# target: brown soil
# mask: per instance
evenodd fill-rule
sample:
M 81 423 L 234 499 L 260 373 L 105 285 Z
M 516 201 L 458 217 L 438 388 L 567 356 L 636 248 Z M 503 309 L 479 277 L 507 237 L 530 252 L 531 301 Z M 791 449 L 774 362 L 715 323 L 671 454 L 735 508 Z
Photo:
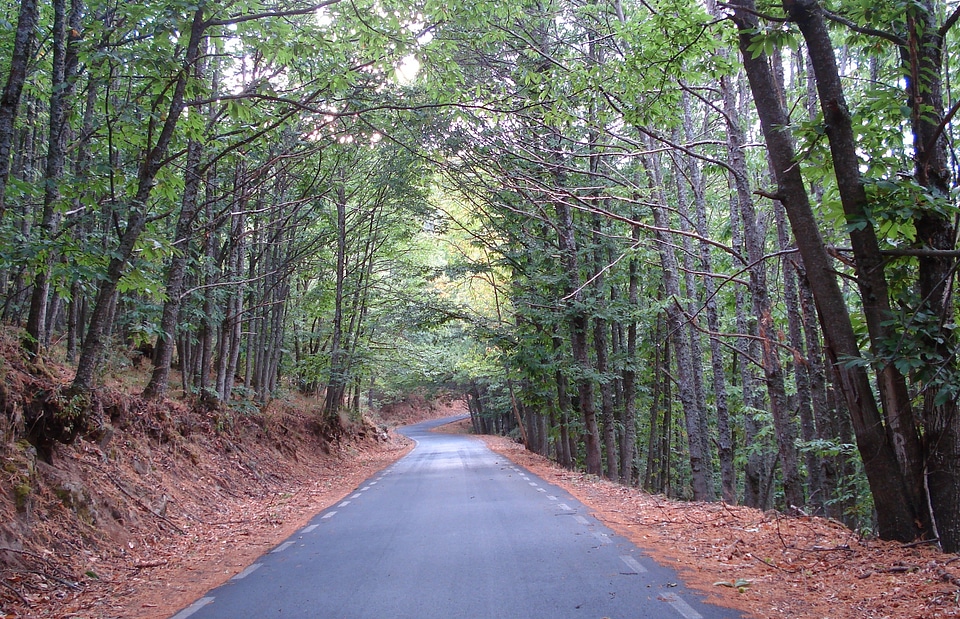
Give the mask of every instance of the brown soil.
M 55 448 L 49 465 L 24 441 L 3 441 L 0 456 L 0 549 L 0 618 L 165 618 L 237 573 L 374 473 L 409 451 L 405 440 L 369 423 L 347 424 L 347 434 L 340 443 L 328 443 L 315 425 L 317 403 L 307 399 L 273 403 L 263 411 L 198 412 L 176 401 L 157 407 L 109 391 L 104 397 L 113 418 L 113 432 L 94 441 L 84 440 Z M 837 523 L 817 518 L 791 517 L 728 505 L 675 502 L 563 469 L 504 438 L 484 437 L 492 448 L 580 499 L 607 525 L 681 572 L 684 579 L 711 599 L 753 617 L 811 619 L 960 617 L 960 564 L 955 557 L 924 546 L 913 547 L 862 539 Z M 376 423 L 401 425 L 462 412 L 461 402 L 435 405 L 415 398 L 384 409 Z M 25 377 L 0 364 L 0 403 L 7 407 L 16 390 L 31 386 Z M 445 432 L 470 432 L 469 421 L 442 427 Z M 54 366 L 44 380 L 64 380 Z M 14 428 L 0 428 L 11 439 Z
M 910 546 L 862 538 L 837 522 L 815 517 L 793 517 L 720 503 L 696 503 L 675 501 L 565 469 L 506 438 L 484 436 L 484 441 L 493 449 L 547 481 L 565 489 L 591 509 L 595 517 L 648 552 L 657 562 L 677 568 L 687 584 L 701 591 L 712 601 L 758 618 L 823 619 L 931 619 L 960 617 L 960 558 L 926 546 Z M 460 423 L 460 431 L 470 432 L 469 424 Z
M 25 440 L 24 420 L 41 393 L 53 393 L 68 380 L 69 371 L 50 363 L 41 372 L 19 360 L 16 342 L 0 334 L 0 506 L 0 618 L 165 619 L 240 571 L 306 523 L 314 515 L 343 498 L 367 478 L 408 452 L 411 444 L 386 428 L 460 412 L 460 403 L 434 404 L 415 397 L 381 410 L 375 420 L 344 421 L 335 429 L 318 427 L 319 403 L 306 397 L 277 400 L 262 409 L 238 406 L 212 411 L 171 400 L 154 405 L 109 386 L 96 394 L 96 405 L 109 422 L 94 437 L 80 438 L 69 445 L 54 445 L 47 459 Z

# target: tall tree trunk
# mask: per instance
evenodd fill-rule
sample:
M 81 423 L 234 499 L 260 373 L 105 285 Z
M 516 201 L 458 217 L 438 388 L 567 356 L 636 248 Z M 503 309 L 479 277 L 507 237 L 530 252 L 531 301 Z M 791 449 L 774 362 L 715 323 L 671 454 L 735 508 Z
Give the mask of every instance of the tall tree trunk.
M 604 475 L 615 482 L 619 480 L 618 454 L 616 443 L 616 428 L 612 379 L 609 374 L 609 366 L 608 321 L 601 314 L 593 317 L 593 343 L 596 367 L 600 380 L 601 403 L 600 418 L 605 459 Z M 597 213 L 592 216 L 593 234 L 593 269 L 595 273 L 593 286 L 597 298 L 602 298 L 606 287 L 604 274 L 606 265 L 601 219 Z
M 0 218 L 6 211 L 5 191 L 10 172 L 10 161 L 14 138 L 14 124 L 19 111 L 21 95 L 27 78 L 28 69 L 34 53 L 39 12 L 39 4 L 37 0 L 21 0 L 18 20 L 14 38 L 10 64 L 5 85 L 0 100 Z
M 714 500 L 712 461 L 707 448 L 708 438 L 704 433 L 703 412 L 698 401 L 694 379 L 694 363 L 699 361 L 693 359 L 687 322 L 683 313 L 679 276 L 680 270 L 669 233 L 670 225 L 665 209 L 667 201 L 663 193 L 659 162 L 651 161 L 646 163 L 652 189 L 659 194 L 656 199 L 658 203 L 652 206 L 654 222 L 658 230 L 656 234 L 665 291 L 668 301 L 665 309 L 669 334 L 668 339 L 672 343 L 676 358 L 679 397 L 683 410 L 687 435 L 689 464 L 691 469 L 691 484 L 694 500 L 701 501 Z
M 636 410 L 636 373 L 638 330 L 637 318 L 629 317 L 627 329 L 625 363 L 622 381 L 623 416 L 622 421 L 624 429 L 620 449 L 620 482 L 629 486 L 634 484 L 634 461 L 636 454 L 637 429 Z M 629 265 L 628 306 L 636 307 L 639 300 L 639 258 L 632 256 Z M 635 246 L 640 241 L 640 227 L 632 226 L 632 241 Z
M 653 357 L 652 362 L 653 372 L 651 373 L 653 381 L 649 414 L 649 427 L 647 437 L 647 452 L 646 463 L 642 485 L 645 490 L 656 493 L 663 492 L 662 471 L 666 463 L 661 461 L 661 454 L 663 450 L 661 446 L 662 434 L 660 430 L 661 409 L 665 409 L 670 406 L 669 380 L 670 364 L 669 346 L 658 344 L 666 339 L 662 332 L 662 317 L 658 315 L 652 341 L 656 343 L 652 348 Z
M 802 322 L 806 355 L 804 365 L 807 378 L 810 401 L 817 439 L 824 442 L 835 442 L 839 440 L 840 430 L 836 412 L 831 409 L 828 398 L 826 370 L 824 364 L 816 306 L 806 278 L 801 259 L 797 256 L 794 260 L 789 261 L 792 267 L 796 271 L 799 297 L 799 309 Z M 828 517 L 842 521 L 844 516 L 844 505 L 829 493 L 838 490 L 839 472 L 843 466 L 844 454 L 840 454 L 830 457 L 818 456 L 820 470 L 816 478 L 820 480 L 821 495 L 819 501 Z
M 78 43 L 82 0 L 75 0 L 68 16 L 66 0 L 53 0 L 54 20 L 52 38 L 52 74 L 49 107 L 49 129 L 44 180 L 44 198 L 41 220 L 38 233 L 40 244 L 49 246 L 41 252 L 42 258 L 35 275 L 27 324 L 24 348 L 32 354 L 39 354 L 45 346 L 47 339 L 47 319 L 51 269 L 57 259 L 53 246 L 53 241 L 59 232 L 62 215 L 59 208 L 60 188 L 66 166 L 66 145 L 69 129 L 67 109 L 72 103 L 76 86 L 78 61 L 76 47 Z
M 552 335 L 554 363 L 557 367 L 555 374 L 555 380 L 557 395 L 557 405 L 559 417 L 559 436 L 557 448 L 559 462 L 564 468 L 573 469 L 575 454 L 570 449 L 571 441 L 569 423 L 571 416 L 571 408 L 568 390 L 568 383 L 566 375 L 560 365 L 560 354 L 562 347 L 562 339 L 556 335 Z
M 752 46 L 757 20 L 753 0 L 738 0 L 731 5 L 735 8 L 734 20 L 738 28 L 741 54 L 778 184 L 778 197 L 786 209 L 818 306 L 831 360 L 836 366 L 851 414 L 859 448 L 877 509 L 880 534 L 883 538 L 911 541 L 921 534 L 923 527 L 917 525 L 928 519 L 915 503 L 903 475 L 895 452 L 887 437 L 865 367 L 839 359 L 860 359 L 860 352 L 847 308 L 825 249 L 817 221 L 810 206 L 808 194 L 796 162 L 796 153 L 787 115 L 776 94 L 778 90 L 766 54 L 755 54 Z M 862 270 L 870 265 L 859 265 Z M 866 298 L 865 303 L 876 302 Z
M 960 472 L 960 406 L 957 401 L 955 380 L 959 370 L 955 354 L 958 342 L 952 287 L 956 278 L 956 258 L 950 254 L 955 249 L 957 234 L 954 224 L 951 170 L 948 159 L 947 135 L 944 130 L 943 51 L 946 32 L 936 24 L 943 5 L 932 0 L 921 0 L 907 6 L 907 45 L 900 49 L 907 68 L 916 180 L 944 205 L 944 209 L 923 209 L 915 221 L 918 242 L 931 252 L 922 252 L 918 259 L 921 306 L 916 313 L 936 316 L 936 325 L 923 338 L 922 344 L 941 367 L 930 368 L 923 396 L 924 470 L 935 530 L 943 549 L 948 552 L 960 551 Z M 940 372 L 950 378 L 936 379 Z
M 599 434 L 595 404 L 594 382 L 591 376 L 593 368 L 590 360 L 588 338 L 590 320 L 582 303 L 582 293 L 580 289 L 579 262 L 573 215 L 570 207 L 560 199 L 553 203 L 558 218 L 557 227 L 562 266 L 567 274 L 568 279 L 566 291 L 572 305 L 569 321 L 571 336 L 571 347 L 578 374 L 577 384 L 580 410 L 584 420 L 585 431 L 586 469 L 589 474 L 603 475 Z
M 181 68 L 172 92 L 168 111 L 156 143 L 147 151 L 138 173 L 136 194 L 130 198 L 128 220 L 120 241 L 108 265 L 105 278 L 101 282 L 82 347 L 76 375 L 70 388 L 71 392 L 83 395 L 91 391 L 94 386 L 95 371 L 104 347 L 103 335 L 111 303 L 122 275 L 147 221 L 149 200 L 157 174 L 166 161 L 168 149 L 184 107 L 184 99 L 191 70 L 198 57 L 205 24 L 203 17 L 203 8 L 194 11 L 189 40 Z
M 163 307 L 160 324 L 160 332 L 154 352 L 153 359 L 154 368 L 149 382 L 143 392 L 143 397 L 147 399 L 161 399 L 168 388 L 169 374 L 176 340 L 175 335 L 182 299 L 187 262 L 190 252 L 190 243 L 199 206 L 199 193 L 201 182 L 200 164 L 203 147 L 199 141 L 189 140 L 185 165 L 185 181 L 180 213 L 176 227 L 174 244 L 177 250 L 172 256 L 166 279 L 166 299 Z
M 343 347 L 343 324 L 344 286 L 346 275 L 347 230 L 346 225 L 346 188 L 342 177 L 337 189 L 336 205 L 337 215 L 336 276 L 330 360 L 330 367 L 325 398 L 324 413 L 327 420 L 333 419 L 339 412 L 343 397 L 346 379 L 344 372 L 346 357 Z

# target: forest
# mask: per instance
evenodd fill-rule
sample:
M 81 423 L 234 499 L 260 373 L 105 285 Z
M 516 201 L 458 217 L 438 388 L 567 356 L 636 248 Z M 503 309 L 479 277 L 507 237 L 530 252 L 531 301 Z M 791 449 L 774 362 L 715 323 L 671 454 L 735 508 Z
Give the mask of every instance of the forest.
M 151 367 L 143 398 L 157 401 L 181 391 L 195 404 L 239 417 L 286 393 L 299 391 L 321 399 L 324 424 L 414 391 L 463 393 L 477 431 L 504 433 L 571 468 L 668 496 L 827 516 L 884 539 L 935 544 L 948 553 L 960 551 L 960 385 L 956 302 L 958 166 L 953 130 L 960 3 L 940 0 L 728 0 L 328 0 L 324 2 L 165 0 L 137 3 L 96 0 L 4 1 L 0 36 L 0 322 L 17 337 L 30 370 L 43 375 L 51 359 L 76 367 L 72 380 L 27 409 L 11 405 L 0 388 L 6 440 L 27 439 L 40 450 L 104 431 L 96 395 L 115 367 Z

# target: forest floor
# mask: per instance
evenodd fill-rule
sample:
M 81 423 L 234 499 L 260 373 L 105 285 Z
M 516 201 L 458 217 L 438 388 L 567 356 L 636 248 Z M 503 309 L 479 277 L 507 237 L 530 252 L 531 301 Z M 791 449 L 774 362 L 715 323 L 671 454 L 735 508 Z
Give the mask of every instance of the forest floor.
M 913 546 L 862 538 L 838 522 L 816 517 L 792 516 L 718 503 L 700 503 L 676 501 L 565 469 L 504 437 L 484 436 L 489 447 L 547 481 L 565 489 L 590 508 L 594 516 L 617 533 L 629 539 L 662 564 L 676 568 L 687 585 L 699 590 L 709 601 L 742 611 L 746 617 L 804 619 L 931 619 L 960 617 L 960 556 L 945 554 L 926 545 Z M 444 431 L 470 433 L 469 422 L 448 425 Z
M 382 411 L 380 419 L 350 425 L 343 440 L 330 444 L 315 427 L 317 402 L 307 399 L 276 401 L 261 411 L 201 413 L 175 401 L 155 409 L 135 398 L 117 396 L 124 404 L 112 413 L 115 431 L 98 442 L 83 440 L 56 448 L 48 464 L 24 441 L 4 441 L 0 448 L 0 618 L 164 619 L 235 574 L 411 448 L 406 440 L 385 431 L 386 425 L 401 425 L 462 412 L 461 403 L 431 404 L 416 398 Z M 502 437 L 483 437 L 494 450 L 577 496 L 606 524 L 682 574 L 682 578 L 712 600 L 756 618 L 831 619 L 960 617 L 960 564 L 957 557 L 923 546 L 910 547 L 861 538 L 837 523 L 817 518 L 795 517 L 720 504 L 676 502 L 566 470 Z M 18 369 L 5 364 L 0 403 L 9 404 Z M 469 423 L 447 425 L 442 431 L 469 432 Z
M 388 428 L 460 412 L 460 403 L 427 402 L 416 396 L 384 408 L 362 421 L 344 420 L 336 433 L 318 425 L 323 402 L 292 395 L 261 408 L 235 406 L 212 411 L 176 399 L 154 404 L 133 396 L 148 371 L 127 366 L 106 377 L 95 399 L 109 428 L 94 440 L 81 438 L 69 445 L 56 445 L 47 459 L 23 438 L 25 412 L 69 381 L 71 370 L 51 361 L 38 371 L 19 356 L 17 341 L 0 332 L 0 619 L 165 619 L 237 573 L 307 523 L 314 515 L 343 498 L 364 480 L 406 454 L 413 445 Z

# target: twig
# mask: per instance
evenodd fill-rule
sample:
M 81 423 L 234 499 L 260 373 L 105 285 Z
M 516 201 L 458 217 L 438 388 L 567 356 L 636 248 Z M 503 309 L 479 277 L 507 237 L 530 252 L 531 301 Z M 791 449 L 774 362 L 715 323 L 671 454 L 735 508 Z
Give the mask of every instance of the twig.
M 775 514 L 776 527 L 777 535 L 780 541 L 782 546 L 786 549 L 791 547 L 785 540 L 782 533 L 780 523 L 780 515 L 778 511 Z
M 900 548 L 911 548 L 923 545 L 939 543 L 939 538 L 933 538 L 926 540 L 920 540 L 908 543 L 901 544 Z
M 948 582 L 955 586 L 960 587 L 960 579 L 941 568 L 938 571 L 938 576 L 942 582 Z
M 39 574 L 46 578 L 54 580 L 67 587 L 75 590 L 80 589 L 79 583 L 66 580 L 57 576 L 43 572 L 37 571 L 35 573 Z
M 28 608 L 32 608 L 31 603 L 18 591 L 13 587 L 4 581 L 0 579 L 0 584 L 7 588 L 10 591 Z
M 900 566 L 894 566 L 880 570 L 878 570 L 882 573 L 906 573 L 915 571 L 919 570 L 919 566 L 898 565 Z
M 813 551 L 820 552 L 829 552 L 840 551 L 855 552 L 853 548 L 846 544 L 830 547 L 814 546 L 810 549 Z
M 165 559 L 158 559 L 154 560 L 146 561 L 141 561 L 134 564 L 130 569 L 134 569 L 137 570 L 147 568 L 159 567 L 167 565 L 168 561 Z
M 70 577 L 70 574 L 43 556 L 33 552 L 25 550 L 21 550 L 4 547 L 0 547 L 0 552 L 8 552 L 36 559 L 51 569 L 65 577 Z M 58 577 L 49 575 L 45 572 L 32 571 L 32 573 L 42 573 L 43 575 L 51 577 L 57 580 L 61 580 Z
M 112 476 L 107 473 L 106 477 L 111 480 L 118 489 L 125 495 L 132 500 L 145 511 L 171 526 L 177 532 L 182 535 L 186 535 L 186 532 L 174 523 L 164 516 L 155 512 L 155 511 L 144 504 L 142 500 L 129 492 Z

